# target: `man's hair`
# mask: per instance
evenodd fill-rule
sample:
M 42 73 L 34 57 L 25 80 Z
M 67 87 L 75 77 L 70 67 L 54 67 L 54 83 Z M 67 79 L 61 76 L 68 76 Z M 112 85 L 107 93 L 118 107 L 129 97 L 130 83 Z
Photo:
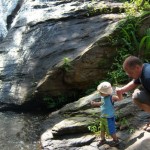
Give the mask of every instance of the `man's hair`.
M 125 66 L 132 68 L 133 68 L 137 65 L 142 66 L 143 64 L 143 63 L 138 57 L 134 56 L 130 56 L 126 58 L 123 64 L 123 68 L 127 67 Z

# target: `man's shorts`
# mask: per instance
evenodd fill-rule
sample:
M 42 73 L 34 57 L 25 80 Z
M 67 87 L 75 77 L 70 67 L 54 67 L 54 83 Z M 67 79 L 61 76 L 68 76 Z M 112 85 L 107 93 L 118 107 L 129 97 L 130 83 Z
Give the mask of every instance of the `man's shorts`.
M 138 89 L 141 91 L 135 94 L 134 95 L 132 98 L 137 100 L 138 102 L 143 103 L 149 105 L 150 105 L 150 93 L 143 88 L 142 87 Z
M 115 122 L 115 117 L 111 117 L 113 118 L 100 118 L 100 131 L 106 132 L 108 135 L 111 135 L 116 133 Z

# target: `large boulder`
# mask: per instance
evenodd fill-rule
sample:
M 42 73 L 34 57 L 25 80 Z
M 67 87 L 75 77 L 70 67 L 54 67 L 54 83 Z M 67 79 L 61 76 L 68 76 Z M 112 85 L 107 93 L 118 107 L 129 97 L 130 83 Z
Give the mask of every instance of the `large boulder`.
M 108 8 L 112 7 L 112 14 L 103 14 L 95 16 L 90 14 L 89 6 L 92 2 L 86 1 L 83 3 L 79 1 L 33 1 L 29 0 L 23 2 L 18 13 L 14 18 L 12 24 L 9 24 L 10 29 L 5 39 L 0 43 L 0 57 L 1 61 L 0 66 L 0 80 L 1 78 L 0 87 L 1 90 L 0 95 L 0 99 L 1 103 L 20 105 L 30 101 L 36 96 L 36 100 L 41 99 L 45 96 L 56 96 L 62 94 L 68 94 L 70 92 L 84 89 L 94 82 L 103 78 L 111 64 L 114 56 L 116 52 L 114 47 L 110 45 L 108 38 L 114 31 L 118 22 L 124 17 L 122 14 L 113 14 L 113 10 L 115 13 L 117 8 L 121 7 L 122 3 L 108 3 Z M 68 59 L 69 61 L 65 66 L 64 59 Z M 99 4 L 95 1 L 95 5 Z
M 111 40 L 116 33 L 116 27 L 120 21 L 124 18 L 122 3 L 111 2 L 107 1 L 96 1 L 92 2 L 87 0 L 83 2 L 81 1 L 72 1 L 68 0 L 60 1 L 43 1 L 33 0 L 23 1 L 24 0 L 16 2 L 16 9 L 12 9 L 11 14 L 8 13 L 7 20 L 9 16 L 13 16 L 13 20 L 9 20 L 9 28 L 7 36 L 3 40 L 0 45 L 0 61 L 1 59 L 0 68 L 0 100 L 1 104 L 6 104 L 21 105 L 32 102 L 37 103 L 41 102 L 46 97 L 52 97 L 62 95 L 75 95 L 80 91 L 84 90 L 97 81 L 104 79 L 113 62 L 113 59 L 116 54 L 116 49 L 117 45 L 112 46 Z M 93 6 L 97 6 L 94 9 Z

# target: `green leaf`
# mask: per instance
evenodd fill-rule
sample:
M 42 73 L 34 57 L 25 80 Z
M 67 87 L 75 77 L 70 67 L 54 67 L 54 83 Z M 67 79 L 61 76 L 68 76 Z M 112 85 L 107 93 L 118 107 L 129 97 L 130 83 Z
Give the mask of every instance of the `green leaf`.
M 139 47 L 139 43 L 136 37 L 134 32 L 131 31 L 131 34 L 133 38 L 134 43 L 136 47 L 137 50 Z
M 123 29 L 122 27 L 122 30 L 125 35 L 124 37 L 126 37 L 126 38 L 130 43 L 131 41 L 130 37 L 128 33 L 125 29 Z
M 150 37 L 148 36 L 144 36 L 141 40 L 139 46 L 139 52 L 143 46 L 144 48 L 144 43 L 146 40 L 146 38 Z

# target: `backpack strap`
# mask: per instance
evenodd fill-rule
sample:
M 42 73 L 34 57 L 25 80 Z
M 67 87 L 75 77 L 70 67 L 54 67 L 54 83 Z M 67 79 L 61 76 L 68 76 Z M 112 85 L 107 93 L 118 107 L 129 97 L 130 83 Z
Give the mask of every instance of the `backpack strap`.
M 113 106 L 114 106 L 114 101 L 112 99 L 112 94 L 110 97 L 110 100 Z

